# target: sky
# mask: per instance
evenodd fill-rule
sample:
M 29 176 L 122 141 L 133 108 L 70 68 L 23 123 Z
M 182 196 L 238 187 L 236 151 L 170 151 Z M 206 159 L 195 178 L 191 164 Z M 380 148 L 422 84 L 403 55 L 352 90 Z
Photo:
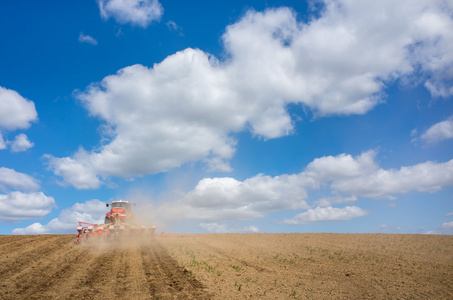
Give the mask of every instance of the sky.
M 101 223 L 107 211 L 105 204 L 120 199 L 136 203 L 135 212 L 145 224 L 156 224 L 158 232 L 210 233 L 296 232 L 453 234 L 453 30 L 453 2 L 449 0 L 405 0 L 213 1 L 92 0 L 88 1 L 0 1 L 0 234 L 76 233 L 77 221 Z

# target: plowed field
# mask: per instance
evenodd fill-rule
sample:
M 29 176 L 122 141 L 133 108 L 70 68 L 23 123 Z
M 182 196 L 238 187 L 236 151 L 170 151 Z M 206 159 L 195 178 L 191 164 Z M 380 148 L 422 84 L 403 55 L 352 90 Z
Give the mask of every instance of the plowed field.
M 159 237 L 154 241 L 143 241 L 126 245 L 74 245 L 75 235 L 7 236 L 0 236 L 0 299 L 249 299 L 453 299 L 453 236 L 419 235 L 351 234 L 217 234 L 192 237 Z

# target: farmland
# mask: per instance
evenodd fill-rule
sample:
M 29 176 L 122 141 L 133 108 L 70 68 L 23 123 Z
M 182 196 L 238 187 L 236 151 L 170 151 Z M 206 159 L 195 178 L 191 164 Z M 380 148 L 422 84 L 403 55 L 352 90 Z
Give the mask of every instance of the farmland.
M 427 235 L 349 234 L 321 234 L 206 234 L 195 236 L 158 238 L 151 240 L 114 245 L 108 244 L 74 245 L 75 235 L 7 236 L 0 236 L 0 299 L 65 299 L 70 298 L 93 299 L 121 298 L 126 299 L 356 299 L 453 299 L 453 236 Z

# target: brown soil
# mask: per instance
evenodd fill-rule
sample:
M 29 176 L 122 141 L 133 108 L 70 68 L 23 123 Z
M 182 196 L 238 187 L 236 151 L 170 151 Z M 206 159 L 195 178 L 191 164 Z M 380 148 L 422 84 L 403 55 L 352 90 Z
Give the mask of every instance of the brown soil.
M 453 236 L 421 235 L 347 234 L 214 234 L 194 237 L 158 237 L 156 241 L 142 242 L 125 245 L 74 244 L 75 235 L 0 236 L 0 299 L 216 299 L 447 299 L 453 299 Z
M 119 245 L 93 244 L 75 245 L 75 235 L 43 235 L 39 236 L 0 236 L 0 295 L 0 299 L 206 299 L 210 298 L 201 283 L 179 266 L 157 242 L 151 242 L 135 243 L 129 246 Z

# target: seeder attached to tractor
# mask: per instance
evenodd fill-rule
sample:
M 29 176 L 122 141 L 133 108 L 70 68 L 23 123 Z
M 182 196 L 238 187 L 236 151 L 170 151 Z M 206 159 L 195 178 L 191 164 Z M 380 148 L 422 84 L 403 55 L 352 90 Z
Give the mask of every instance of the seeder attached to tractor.
M 142 224 L 137 224 L 134 216 L 131 210 L 131 204 L 127 201 L 123 201 L 113 201 L 111 204 L 107 203 L 106 206 L 112 208 L 106 215 L 104 224 L 96 224 L 78 221 L 77 229 L 78 233 L 76 242 L 77 244 L 93 240 L 99 240 L 112 241 L 126 238 L 132 238 L 138 236 L 144 236 L 154 238 L 156 228 L 154 224 L 149 228 Z

